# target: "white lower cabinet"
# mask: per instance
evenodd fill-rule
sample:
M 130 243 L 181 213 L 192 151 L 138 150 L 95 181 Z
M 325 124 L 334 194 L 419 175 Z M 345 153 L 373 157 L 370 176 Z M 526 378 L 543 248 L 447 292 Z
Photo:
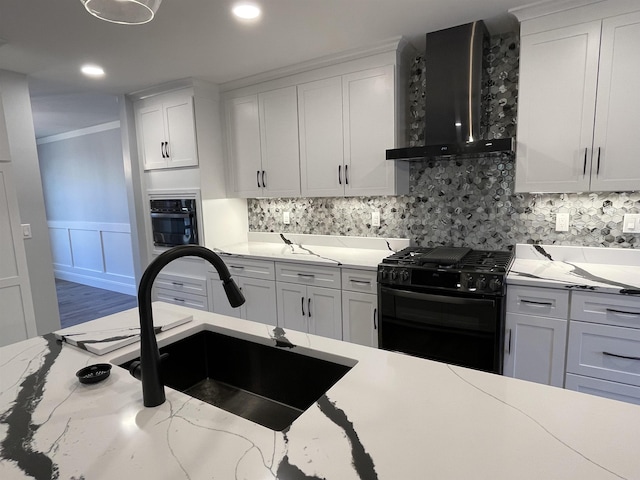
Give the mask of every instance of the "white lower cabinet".
M 640 298 L 624 295 L 584 292 L 572 292 L 571 315 L 567 356 L 566 388 L 602 396 L 608 398 L 640 404 Z
M 291 329 L 337 339 L 342 339 L 342 305 L 341 301 L 342 293 L 340 289 L 341 284 L 340 269 L 335 267 L 314 266 L 282 262 L 276 262 L 276 278 L 278 325 L 286 329 Z
M 234 308 L 231 307 L 217 272 L 209 271 L 209 286 L 212 303 L 211 311 L 222 314 L 266 324 L 277 325 L 276 291 L 274 276 L 274 262 L 241 258 L 225 259 L 225 263 L 229 269 L 233 278 L 245 297 L 245 302 L 242 306 Z
M 507 307 L 505 331 L 504 375 L 534 382 L 561 387 L 564 383 L 565 363 L 569 302 L 569 291 L 535 287 L 507 286 Z
M 341 290 L 282 282 L 277 282 L 277 299 L 279 327 L 296 330 L 336 339 L 342 339 Z
M 345 269 L 342 272 L 342 284 L 343 340 L 376 348 L 378 347 L 378 318 L 376 270 Z
M 207 293 L 206 278 L 186 276 L 166 273 L 160 273 L 157 277 L 154 283 L 154 295 L 157 300 L 207 311 L 209 307 Z

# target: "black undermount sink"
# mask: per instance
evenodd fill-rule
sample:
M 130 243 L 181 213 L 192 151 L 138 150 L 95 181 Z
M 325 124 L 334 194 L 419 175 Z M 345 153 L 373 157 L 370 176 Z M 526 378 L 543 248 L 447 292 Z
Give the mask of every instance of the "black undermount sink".
M 265 345 L 211 331 L 202 331 L 160 348 L 160 353 L 164 354 L 161 367 L 163 384 L 205 402 L 276 431 L 281 431 L 287 427 L 353 367 L 297 353 L 295 347 L 290 348 Z M 118 366 L 128 369 L 130 364 L 138 359 L 133 359 Z

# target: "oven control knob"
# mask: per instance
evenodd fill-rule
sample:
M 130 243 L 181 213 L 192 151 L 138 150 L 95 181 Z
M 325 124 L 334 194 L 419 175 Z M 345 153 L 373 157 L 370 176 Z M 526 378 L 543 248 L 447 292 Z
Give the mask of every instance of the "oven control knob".
M 380 276 L 381 280 L 384 280 L 388 278 L 388 271 L 384 269 L 381 269 L 380 272 Z
M 495 291 L 500 291 L 502 287 L 502 283 L 501 279 L 497 278 L 493 278 L 489 283 L 489 287 L 492 291 L 497 292 Z
M 395 281 L 397 278 L 398 274 L 396 270 L 394 269 L 392 270 L 391 271 L 391 280 Z
M 487 285 L 487 281 L 485 277 L 480 277 L 476 282 L 476 288 L 481 291 L 486 289 Z
M 406 282 L 407 281 L 409 280 L 409 276 L 410 276 L 408 271 L 407 270 L 403 270 L 402 272 L 401 270 L 401 280 Z

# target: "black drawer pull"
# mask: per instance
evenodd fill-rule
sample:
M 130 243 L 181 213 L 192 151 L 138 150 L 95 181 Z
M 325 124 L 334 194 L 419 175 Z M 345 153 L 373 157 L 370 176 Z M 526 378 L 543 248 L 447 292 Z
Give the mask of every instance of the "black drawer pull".
M 243 270 L 245 268 L 244 266 L 230 265 L 229 266 L 230 268 L 239 270 Z
M 640 361 L 640 357 L 630 356 L 616 354 L 604 351 L 603 350 L 603 355 L 610 356 L 618 358 L 634 360 Z
M 311 274 L 297 273 L 297 276 L 305 278 L 311 278 L 311 279 L 315 278 L 315 275 Z
M 540 302 L 523 299 L 522 298 L 521 303 L 531 304 L 533 305 L 546 306 L 553 306 L 553 303 L 551 302 Z
M 371 282 L 370 281 L 366 281 L 353 279 L 352 278 L 351 282 L 357 284 L 362 285 L 366 285 L 370 286 L 371 284 Z
M 174 281 L 171 283 L 175 286 L 183 286 L 185 285 L 181 282 L 178 282 Z
M 185 301 L 185 299 L 178 298 L 174 297 L 173 300 L 177 302 L 184 303 Z
M 632 312 L 619 310 L 614 309 L 606 308 L 606 311 L 609 312 L 619 314 L 623 314 L 635 316 L 640 316 L 640 313 L 636 312 Z

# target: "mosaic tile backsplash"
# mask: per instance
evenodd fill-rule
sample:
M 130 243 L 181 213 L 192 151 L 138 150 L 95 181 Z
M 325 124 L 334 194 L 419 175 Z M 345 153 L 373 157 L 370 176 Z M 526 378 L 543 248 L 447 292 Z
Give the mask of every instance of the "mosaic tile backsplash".
M 567 194 L 514 194 L 514 159 L 509 153 L 481 158 L 412 162 L 411 168 L 410 195 L 390 197 L 249 199 L 249 227 L 251 231 L 335 235 L 396 237 L 409 238 L 417 245 L 428 246 L 446 245 L 488 249 L 506 249 L 518 243 L 538 243 L 564 245 L 640 248 L 640 234 L 622 234 L 623 214 L 640 212 L 640 192 Z M 491 37 L 487 60 L 486 80 L 483 90 L 487 107 L 484 128 L 490 138 L 515 137 L 518 63 L 518 39 L 514 34 Z M 409 90 L 409 145 L 421 145 L 424 113 L 424 59 L 420 55 L 412 61 Z M 555 232 L 555 214 L 567 211 L 572 219 L 569 232 Z M 371 226 L 371 211 L 380 211 L 381 227 Z M 284 210 L 290 212 L 291 223 L 284 226 L 282 219 Z

